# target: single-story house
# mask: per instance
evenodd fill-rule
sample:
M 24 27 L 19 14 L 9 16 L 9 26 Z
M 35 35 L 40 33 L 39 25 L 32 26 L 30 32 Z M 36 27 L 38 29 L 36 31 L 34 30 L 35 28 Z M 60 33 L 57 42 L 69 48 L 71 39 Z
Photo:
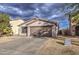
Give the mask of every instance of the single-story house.
M 31 19 L 26 21 L 20 20 L 16 20 L 10 21 L 11 27 L 12 25 L 13 34 L 16 35 L 25 35 L 29 37 L 30 36 L 56 36 L 56 35 L 58 32 L 58 27 L 57 22 L 53 21 L 46 20 L 37 18 L 33 18 Z
M 13 35 L 18 35 L 19 31 L 19 26 L 17 26 L 25 22 L 23 21 L 25 20 L 19 19 L 15 19 L 17 20 L 11 20 L 10 23 L 12 29 Z

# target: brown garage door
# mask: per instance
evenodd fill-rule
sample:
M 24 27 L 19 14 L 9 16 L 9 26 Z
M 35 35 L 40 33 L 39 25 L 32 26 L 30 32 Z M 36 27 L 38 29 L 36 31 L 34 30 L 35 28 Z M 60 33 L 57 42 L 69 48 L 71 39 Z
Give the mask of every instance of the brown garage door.
M 51 28 L 53 27 L 50 26 L 33 26 L 35 27 L 31 27 L 31 36 L 49 36 L 47 37 L 52 36 Z

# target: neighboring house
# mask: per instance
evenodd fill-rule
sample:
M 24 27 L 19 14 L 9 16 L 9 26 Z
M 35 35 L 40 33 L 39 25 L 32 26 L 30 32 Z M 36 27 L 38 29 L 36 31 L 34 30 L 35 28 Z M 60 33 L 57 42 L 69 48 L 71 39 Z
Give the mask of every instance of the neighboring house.
M 19 26 L 17 26 L 21 24 L 25 22 L 21 19 L 16 19 L 18 20 L 11 20 L 10 22 L 13 33 L 13 35 L 17 35 L 19 32 Z
M 37 18 L 33 18 L 30 20 L 25 21 L 21 20 L 14 20 L 10 22 L 12 26 L 13 33 L 19 35 L 25 35 L 29 37 L 30 36 L 54 36 L 55 37 L 56 36 L 58 31 L 58 27 L 57 22 L 51 21 L 46 20 Z

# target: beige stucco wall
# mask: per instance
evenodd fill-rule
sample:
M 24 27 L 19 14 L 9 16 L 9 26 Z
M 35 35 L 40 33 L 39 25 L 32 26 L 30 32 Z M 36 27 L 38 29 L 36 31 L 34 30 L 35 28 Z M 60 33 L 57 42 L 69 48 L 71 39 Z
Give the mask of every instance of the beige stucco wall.
M 20 20 L 16 20 L 10 21 L 10 23 L 12 27 L 13 34 L 16 35 L 19 33 L 19 26 L 17 25 L 21 25 L 19 24 L 24 23 L 24 21 L 19 19 Z

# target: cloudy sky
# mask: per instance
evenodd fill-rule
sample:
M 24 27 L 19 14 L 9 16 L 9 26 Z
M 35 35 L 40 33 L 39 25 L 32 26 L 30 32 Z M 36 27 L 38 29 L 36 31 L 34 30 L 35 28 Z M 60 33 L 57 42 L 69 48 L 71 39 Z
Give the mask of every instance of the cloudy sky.
M 24 19 L 27 19 L 33 17 L 45 18 L 51 20 L 56 19 L 60 22 L 59 23 L 60 28 L 67 28 L 69 23 L 68 22 L 68 17 L 64 15 L 66 13 L 72 10 L 70 8 L 69 10 L 65 4 L 61 4 L 57 3 L 59 4 L 55 3 L 54 4 L 52 3 L 45 3 L 47 4 L 43 3 L 39 4 L 41 3 L 2 3 L 4 4 L 0 4 L 0 12 L 3 13 L 9 14 L 12 18 L 20 17 Z M 61 9 L 64 8 L 64 11 Z

